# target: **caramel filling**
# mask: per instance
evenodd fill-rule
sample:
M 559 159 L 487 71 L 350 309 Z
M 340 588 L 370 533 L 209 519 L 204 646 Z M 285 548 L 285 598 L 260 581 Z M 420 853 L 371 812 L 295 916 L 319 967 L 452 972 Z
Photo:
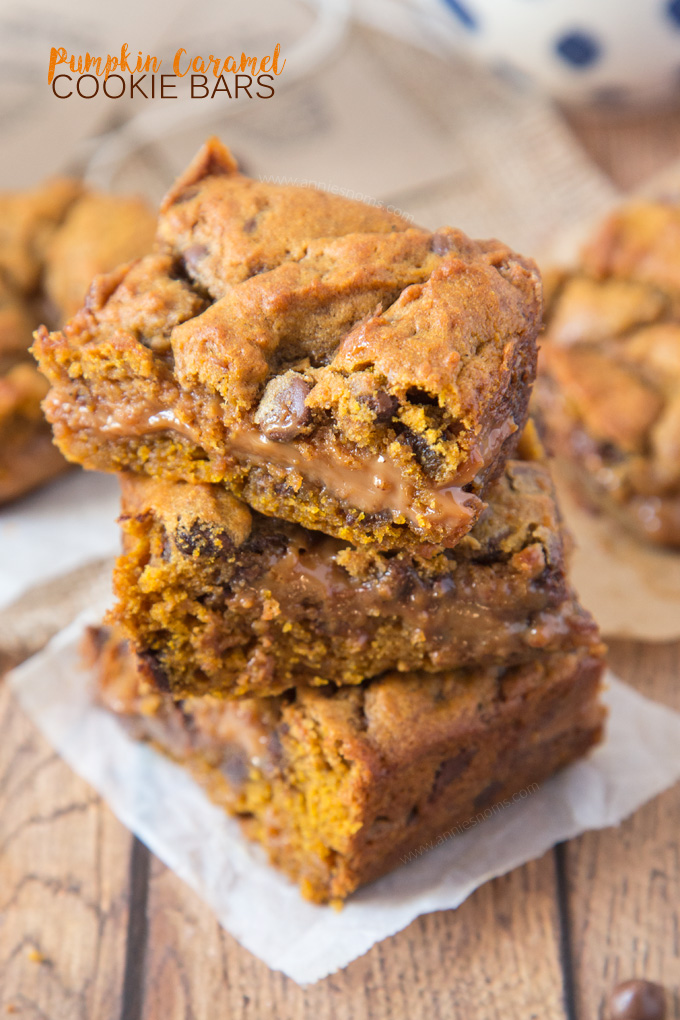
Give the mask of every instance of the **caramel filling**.
M 283 556 L 273 556 L 255 591 L 247 585 L 234 597 L 248 607 L 263 589 L 285 609 L 286 618 L 295 620 L 322 619 L 324 631 L 354 640 L 361 648 L 372 642 L 376 628 L 386 619 L 400 620 L 411 643 L 421 645 L 438 669 L 457 664 L 473 651 L 478 658 L 509 656 L 530 647 L 558 646 L 569 632 L 573 610 L 569 599 L 554 607 L 542 590 L 530 586 L 521 591 L 511 572 L 499 588 L 499 598 L 495 604 L 484 601 L 477 593 L 477 572 L 465 569 L 460 579 L 452 566 L 452 574 L 429 580 L 421 579 L 414 570 L 405 573 L 399 565 L 389 567 L 383 574 L 367 579 L 354 578 L 334 560 L 342 544 L 330 537 L 318 541 L 302 538 L 292 540 Z
M 475 477 L 485 466 L 493 461 L 499 452 L 502 445 L 507 439 L 517 431 L 517 426 L 513 419 L 508 419 L 500 426 L 492 429 L 479 445 L 472 450 L 468 459 L 456 473 L 454 481 L 457 485 L 462 486 L 473 481 Z
M 339 499 L 368 514 L 390 511 L 417 525 L 421 524 L 420 518 L 424 517 L 431 523 L 443 525 L 458 525 L 472 521 L 478 501 L 474 495 L 466 492 L 458 485 L 450 485 L 439 489 L 432 487 L 428 494 L 431 503 L 420 512 L 413 506 L 417 491 L 416 486 L 387 454 L 354 457 L 338 444 L 326 442 L 323 451 L 288 443 L 276 442 L 251 429 L 237 429 L 230 434 L 229 445 L 231 454 L 246 456 L 257 463 L 273 465 L 298 472 L 304 477 L 324 487 Z
M 422 479 L 417 486 L 387 454 L 356 455 L 327 438 L 322 448 L 272 440 L 249 426 L 231 429 L 225 444 L 225 453 L 236 460 L 243 459 L 265 466 L 271 465 L 289 471 L 297 472 L 306 479 L 325 488 L 336 498 L 370 515 L 388 511 L 419 527 L 426 523 L 442 527 L 447 531 L 468 530 L 479 507 L 479 498 L 461 488 L 484 466 L 487 446 L 494 451 L 515 428 L 514 423 L 508 423 L 501 428 L 495 429 L 480 452 L 471 458 L 470 472 L 467 464 L 455 483 L 440 487 L 431 486 L 423 491 Z M 104 418 L 90 411 L 86 412 L 89 426 L 104 434 L 125 437 L 137 437 L 169 430 L 176 432 L 197 446 L 204 448 L 200 430 L 186 422 L 171 408 L 149 404 L 132 408 L 121 407 Z

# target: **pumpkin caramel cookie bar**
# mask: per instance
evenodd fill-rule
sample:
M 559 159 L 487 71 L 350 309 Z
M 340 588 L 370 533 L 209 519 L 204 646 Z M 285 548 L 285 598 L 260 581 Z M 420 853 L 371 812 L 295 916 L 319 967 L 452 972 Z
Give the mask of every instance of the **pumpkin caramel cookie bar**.
M 520 661 L 592 641 L 595 625 L 575 600 L 566 577 L 564 540 L 548 469 L 538 462 L 512 461 L 488 493 L 489 505 L 475 527 L 455 548 L 424 557 L 410 552 L 358 547 L 252 511 L 216 484 L 169 483 L 132 474 L 121 477 L 124 550 L 113 574 L 117 603 L 112 616 L 150 667 L 158 687 L 179 695 L 212 693 L 229 696 L 277 694 L 296 684 L 355 684 L 390 669 L 436 671 L 469 665 Z
M 303 896 L 317 902 L 344 899 L 358 888 L 408 860 L 412 853 L 444 839 L 492 807 L 510 802 L 513 795 L 547 779 L 551 774 L 586 753 L 601 737 L 604 711 L 599 700 L 602 654 L 598 643 L 569 652 L 553 653 L 522 665 L 477 667 L 434 674 L 387 674 L 356 687 L 298 688 L 280 697 L 235 701 L 206 697 L 175 702 L 170 695 L 148 694 L 147 667 L 118 636 L 101 630 L 90 634 L 90 656 L 96 665 L 100 701 L 117 714 L 135 736 L 152 744 L 188 768 L 216 803 L 241 820 L 246 835 L 262 844 L 272 862 L 300 885 Z
M 584 250 L 579 264 L 573 271 L 559 275 L 547 310 L 537 401 L 549 444 L 585 501 L 613 515 L 644 539 L 680 549 L 680 203 L 643 201 L 621 207 L 604 222 Z
M 239 173 L 229 153 L 215 140 L 209 141 L 160 207 L 156 253 L 97 281 L 81 310 L 61 332 L 39 332 L 33 349 L 52 386 L 45 407 L 65 456 L 90 468 L 151 474 L 175 481 L 223 483 L 254 510 L 353 542 L 394 547 L 432 545 L 452 547 L 473 525 L 484 507 L 484 491 L 513 452 L 526 418 L 541 314 L 540 280 L 535 265 L 496 241 L 478 242 L 449 227 L 432 234 L 387 211 L 316 190 L 254 181 Z

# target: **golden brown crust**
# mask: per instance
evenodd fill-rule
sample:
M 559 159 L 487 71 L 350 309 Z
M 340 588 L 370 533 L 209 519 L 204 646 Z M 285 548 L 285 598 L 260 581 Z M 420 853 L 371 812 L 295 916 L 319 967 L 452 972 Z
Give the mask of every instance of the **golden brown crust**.
M 252 179 L 240 174 L 229 151 L 214 138 L 209 139 L 164 199 L 158 225 L 158 237 L 165 250 L 182 261 L 192 280 L 215 300 L 223 296 L 230 287 L 284 264 L 299 262 L 305 255 L 310 241 L 340 238 L 350 234 L 379 234 L 408 229 L 409 222 L 379 207 L 339 197 L 320 190 Z
M 214 136 L 210 136 L 198 152 L 185 171 L 179 176 L 163 198 L 160 207 L 161 214 L 178 203 L 186 200 L 186 191 L 207 177 L 234 174 L 238 172 L 238 166 L 228 149 Z
M 537 398 L 552 449 L 570 464 L 568 471 L 591 502 L 615 514 L 647 540 L 680 548 L 680 247 L 680 207 L 665 202 L 635 202 L 612 213 L 585 248 L 580 266 L 559 287 L 548 311 Z

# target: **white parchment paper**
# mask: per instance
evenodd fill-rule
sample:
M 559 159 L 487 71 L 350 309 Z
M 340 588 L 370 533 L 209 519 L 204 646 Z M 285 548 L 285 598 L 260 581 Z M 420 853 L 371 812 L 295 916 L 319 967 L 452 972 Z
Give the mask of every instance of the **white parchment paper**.
M 73 471 L 40 490 L 0 508 L 0 609 L 9 605 L 32 587 L 95 560 L 117 554 L 120 546 L 119 530 L 115 522 L 120 512 L 119 486 L 115 477 L 89 472 Z
M 607 740 L 588 759 L 571 766 L 530 795 L 464 834 L 452 838 L 355 895 L 341 912 L 305 903 L 294 886 L 267 865 L 261 849 L 242 838 L 238 824 L 224 815 L 183 770 L 150 748 L 132 741 L 112 715 L 92 705 L 90 698 L 91 677 L 79 665 L 78 644 L 86 621 L 82 618 L 55 637 L 45 650 L 8 675 L 22 706 L 65 760 L 101 793 L 118 817 L 207 902 L 221 923 L 238 941 L 272 968 L 303 984 L 317 981 L 365 953 L 375 943 L 401 930 L 422 913 L 456 907 L 482 883 L 542 854 L 554 844 L 591 829 L 614 825 L 680 778 L 680 714 L 651 701 L 611 676 L 607 696 L 610 709 Z

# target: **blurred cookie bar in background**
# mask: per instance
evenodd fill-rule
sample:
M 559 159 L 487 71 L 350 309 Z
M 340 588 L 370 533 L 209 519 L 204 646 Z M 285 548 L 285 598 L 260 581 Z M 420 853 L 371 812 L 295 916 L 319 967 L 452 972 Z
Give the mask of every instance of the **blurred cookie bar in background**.
M 142 199 L 92 192 L 74 179 L 53 179 L 30 191 L 0 193 L 0 504 L 17 497 L 63 472 L 69 466 L 52 443 L 51 432 L 39 407 L 48 387 L 36 369 L 29 351 L 33 330 L 43 322 L 56 328 L 80 306 L 92 278 L 146 253 L 153 246 L 154 218 Z
M 673 548 L 680 548 L 680 204 L 670 201 L 638 201 L 619 208 L 605 220 L 582 251 L 578 267 L 551 279 L 536 395 L 550 450 L 559 458 L 570 481 L 588 504 L 615 515 L 640 537 Z

